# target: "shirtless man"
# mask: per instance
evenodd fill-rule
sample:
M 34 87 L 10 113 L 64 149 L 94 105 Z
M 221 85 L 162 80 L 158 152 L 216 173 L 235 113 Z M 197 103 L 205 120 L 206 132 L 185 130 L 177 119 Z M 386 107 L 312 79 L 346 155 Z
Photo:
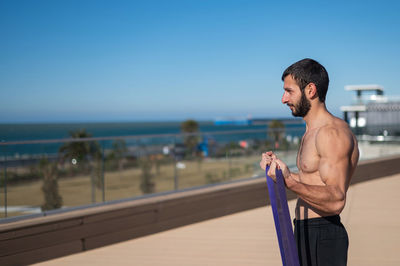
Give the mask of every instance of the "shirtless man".
M 260 164 L 261 168 L 265 170 L 266 166 L 270 164 L 269 176 L 276 180 L 275 169 L 281 169 L 284 177 L 285 184 L 288 189 L 296 193 L 298 197 L 295 213 L 295 237 L 301 265 L 347 265 L 348 238 L 346 230 L 340 221 L 339 215 L 345 206 L 347 190 L 358 161 L 359 155 L 357 140 L 345 122 L 329 113 L 325 105 L 325 98 L 329 83 L 328 74 L 323 66 L 311 59 L 304 59 L 288 67 L 283 73 L 284 89 L 282 103 L 288 105 L 294 116 L 302 117 L 306 123 L 306 131 L 302 139 L 297 158 L 298 173 L 294 173 L 289 170 L 286 164 L 282 161 L 271 151 L 263 154 Z

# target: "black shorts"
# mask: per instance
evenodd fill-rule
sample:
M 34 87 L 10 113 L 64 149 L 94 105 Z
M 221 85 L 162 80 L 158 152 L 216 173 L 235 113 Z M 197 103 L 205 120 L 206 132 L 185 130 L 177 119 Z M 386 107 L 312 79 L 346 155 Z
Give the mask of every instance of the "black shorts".
M 300 264 L 302 266 L 340 266 L 347 265 L 348 237 L 346 230 L 340 220 L 340 216 L 338 215 L 333 216 L 300 220 L 294 220 L 295 230 L 295 236 L 298 252 Z

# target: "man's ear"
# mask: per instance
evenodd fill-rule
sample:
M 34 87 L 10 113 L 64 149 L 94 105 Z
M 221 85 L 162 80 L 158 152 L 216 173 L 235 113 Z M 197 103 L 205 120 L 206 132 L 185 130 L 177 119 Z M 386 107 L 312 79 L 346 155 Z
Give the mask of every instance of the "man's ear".
M 317 89 L 315 84 L 314 83 L 310 83 L 306 86 L 305 90 L 306 94 L 307 95 L 309 99 L 314 99 L 318 97 Z

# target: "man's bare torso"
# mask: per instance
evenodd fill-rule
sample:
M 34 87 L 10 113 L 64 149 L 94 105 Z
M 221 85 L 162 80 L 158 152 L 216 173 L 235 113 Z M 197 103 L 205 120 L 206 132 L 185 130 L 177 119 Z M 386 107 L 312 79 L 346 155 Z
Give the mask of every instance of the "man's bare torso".
M 321 157 L 318 153 L 316 142 L 317 137 L 322 138 L 318 135 L 323 127 L 332 127 L 342 132 L 340 136 L 344 138 L 348 138 L 351 145 L 348 156 L 348 160 L 350 160 L 348 172 L 349 172 L 348 178 L 346 184 L 346 191 L 349 185 L 351 176 L 353 175 L 359 156 L 357 141 L 347 124 L 342 120 L 332 116 L 326 123 L 319 127 L 311 129 L 307 129 L 303 137 L 297 156 L 297 166 L 299 170 L 299 181 L 306 184 L 311 185 L 325 186 L 324 178 L 320 176 L 319 166 Z M 330 213 L 324 213 L 312 207 L 299 197 L 298 199 L 295 214 L 297 219 L 306 219 L 334 215 Z

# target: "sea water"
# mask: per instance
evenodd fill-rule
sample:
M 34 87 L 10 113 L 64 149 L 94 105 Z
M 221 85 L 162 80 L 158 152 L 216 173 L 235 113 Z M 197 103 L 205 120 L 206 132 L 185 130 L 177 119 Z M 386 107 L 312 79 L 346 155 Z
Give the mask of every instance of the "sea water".
M 173 134 L 181 134 L 181 122 L 124 122 L 110 123 L 66 123 L 30 124 L 0 124 L 0 142 L 14 142 L 38 140 L 60 140 L 70 138 L 70 133 L 79 130 L 84 130 L 93 137 L 115 137 L 144 136 L 130 141 L 130 145 L 145 145 L 169 143 L 178 141 L 176 139 L 157 137 L 144 137 L 150 135 Z M 199 121 L 199 130 L 203 137 L 207 136 L 218 142 L 226 142 L 237 141 L 250 138 L 265 138 L 267 129 L 267 125 L 217 125 L 212 121 Z M 62 140 L 58 143 L 24 144 L 25 145 L 0 146 L 0 154 L 15 157 L 25 154 L 40 154 L 57 153 L 58 149 L 62 144 Z M 285 128 L 290 131 L 292 136 L 301 136 L 305 128 L 303 124 L 286 124 Z M 221 132 L 229 132 L 229 134 L 218 134 Z M 110 147 L 110 140 L 106 146 Z

